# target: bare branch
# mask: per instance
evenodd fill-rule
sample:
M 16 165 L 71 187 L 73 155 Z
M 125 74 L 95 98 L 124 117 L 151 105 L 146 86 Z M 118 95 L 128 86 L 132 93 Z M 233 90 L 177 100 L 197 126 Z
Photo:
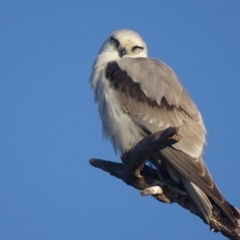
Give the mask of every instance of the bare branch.
M 135 176 L 140 176 L 140 173 L 146 161 L 153 153 L 162 149 L 168 146 L 170 146 L 178 142 L 181 138 L 182 137 L 178 134 L 177 133 L 178 129 L 173 127 L 171 127 L 166 130 L 157 132 L 146 137 L 137 143 L 135 147 L 126 155 L 122 156 L 122 161 L 125 163 L 129 164 L 128 167 L 130 171 L 130 173 L 134 173 Z
M 137 189 L 141 190 L 141 195 L 151 195 L 159 201 L 166 203 L 177 203 L 181 206 L 199 217 L 207 224 L 198 209 L 185 192 L 179 189 L 178 185 L 171 181 L 165 179 L 160 181 L 157 171 L 144 164 L 146 160 L 155 152 L 166 147 L 178 142 L 181 138 L 177 132 L 178 128 L 168 128 L 167 130 L 150 135 L 142 140 L 126 155 L 122 156 L 123 163 L 119 163 L 98 159 L 91 159 L 90 164 L 95 167 L 99 168 L 124 181 L 127 184 Z M 234 229 L 232 225 L 227 218 L 218 213 L 222 212 L 217 205 L 213 205 L 213 216 L 209 223 L 211 231 L 217 232 L 219 231 L 225 236 L 233 240 L 240 240 L 240 228 Z M 156 188 L 152 186 L 159 186 Z

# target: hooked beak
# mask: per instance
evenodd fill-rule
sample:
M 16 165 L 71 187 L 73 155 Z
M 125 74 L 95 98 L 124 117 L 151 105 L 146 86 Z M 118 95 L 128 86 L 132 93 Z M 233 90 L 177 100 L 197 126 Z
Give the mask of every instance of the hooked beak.
M 126 56 L 127 52 L 126 48 L 123 48 L 119 49 L 119 56 L 122 58 L 125 54 Z

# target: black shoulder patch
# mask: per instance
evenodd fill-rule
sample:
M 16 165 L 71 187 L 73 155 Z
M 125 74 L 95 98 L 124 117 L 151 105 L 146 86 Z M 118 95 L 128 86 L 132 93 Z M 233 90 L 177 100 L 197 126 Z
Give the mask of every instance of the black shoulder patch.
M 149 98 L 148 98 L 142 90 L 139 83 L 134 82 L 129 76 L 126 71 L 121 70 L 117 63 L 115 62 L 111 62 L 107 64 L 105 75 L 106 77 L 109 81 L 111 85 L 115 90 L 120 91 L 128 95 L 138 101 L 147 103 L 149 106 L 154 107 L 159 107 L 159 105 L 156 101 Z M 166 101 L 163 97 L 162 102 L 166 103 Z

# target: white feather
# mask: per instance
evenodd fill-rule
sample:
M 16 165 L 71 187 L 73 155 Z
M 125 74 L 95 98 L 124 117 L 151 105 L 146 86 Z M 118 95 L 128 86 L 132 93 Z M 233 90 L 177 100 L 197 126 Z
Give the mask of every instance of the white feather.
M 99 112 L 102 122 L 102 126 L 103 136 L 110 139 L 114 147 L 115 151 L 120 150 L 121 153 L 126 151 L 126 149 L 129 149 L 137 143 L 141 137 L 138 131 L 129 116 L 124 113 L 117 97 L 113 90 L 110 87 L 109 81 L 106 79 L 105 72 L 106 67 L 109 62 L 118 60 L 119 56 L 115 53 L 107 51 L 100 54 L 96 60 L 93 67 L 93 71 L 90 79 L 92 88 L 94 89 L 95 95 L 95 99 L 99 104 Z

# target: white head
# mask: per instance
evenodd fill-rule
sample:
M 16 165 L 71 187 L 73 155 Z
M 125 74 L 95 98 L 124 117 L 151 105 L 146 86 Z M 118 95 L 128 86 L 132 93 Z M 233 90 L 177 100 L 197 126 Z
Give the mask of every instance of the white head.
M 100 50 L 99 54 L 110 54 L 114 59 L 125 57 L 130 57 L 134 58 L 141 57 L 147 57 L 147 45 L 139 34 L 131 30 L 124 29 L 122 30 L 114 31 L 107 39 L 102 46 Z

